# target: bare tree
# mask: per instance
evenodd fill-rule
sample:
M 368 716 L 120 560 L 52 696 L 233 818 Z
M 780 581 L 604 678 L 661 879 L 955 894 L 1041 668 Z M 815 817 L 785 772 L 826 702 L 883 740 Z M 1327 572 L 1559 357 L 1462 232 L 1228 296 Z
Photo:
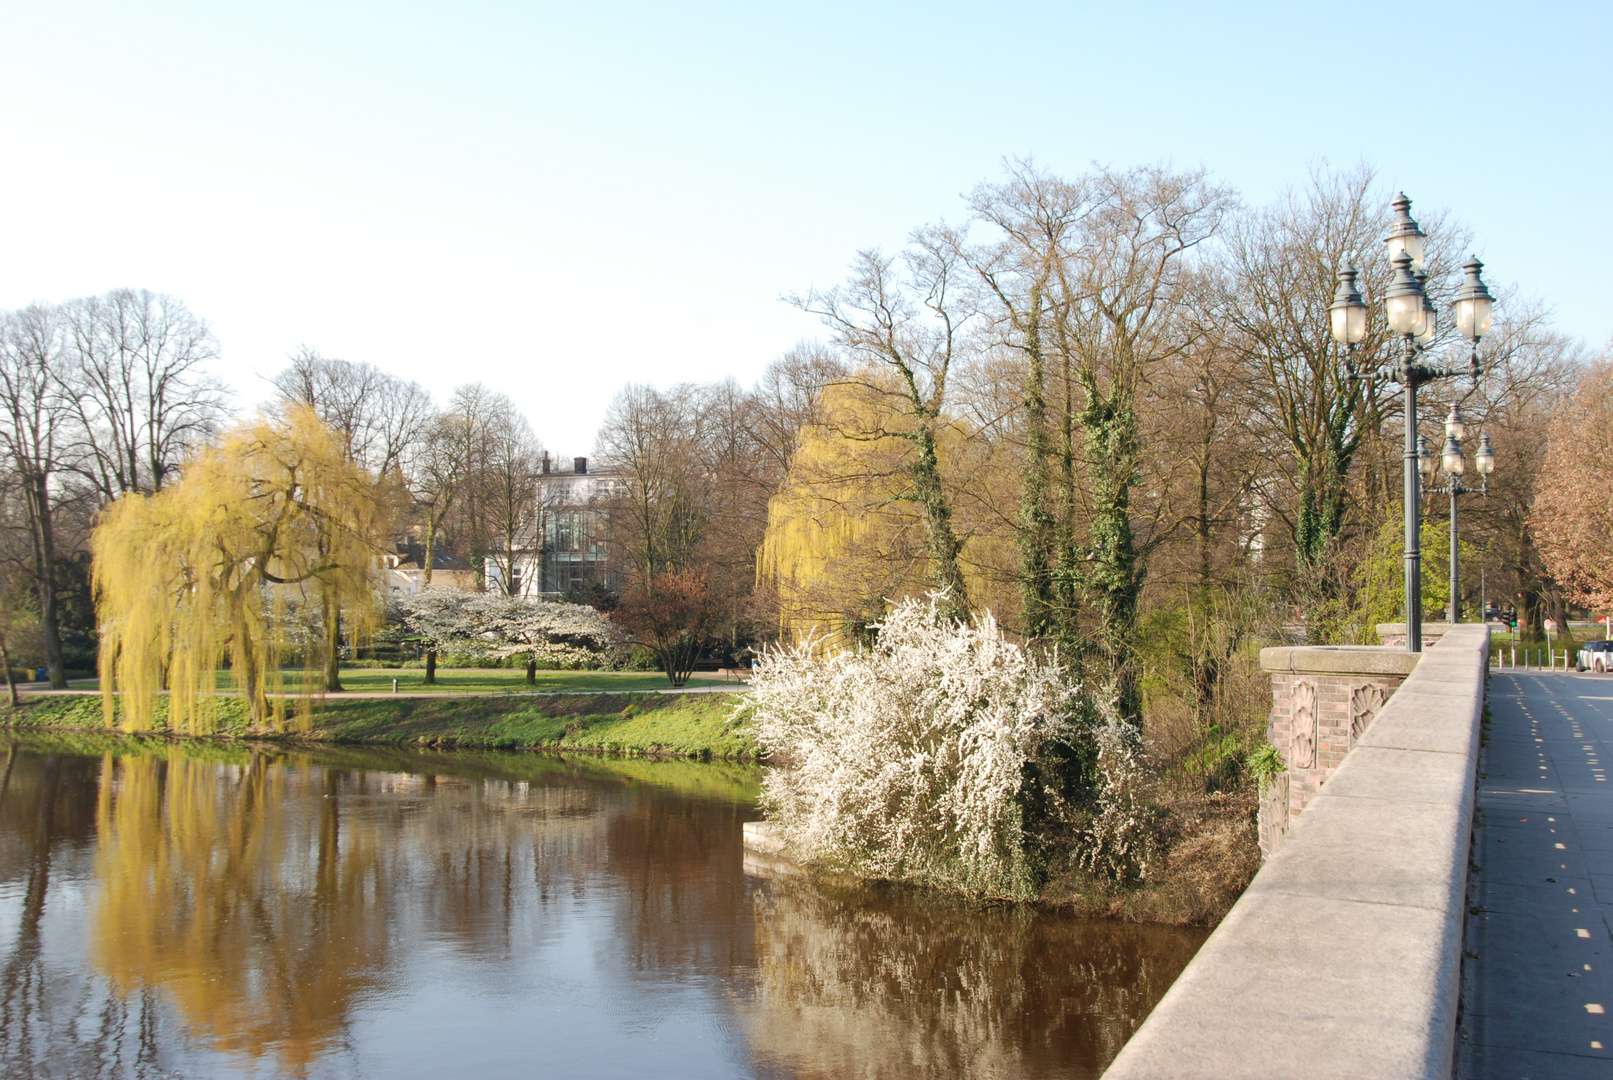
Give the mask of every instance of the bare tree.
M 626 572 L 646 577 L 693 568 L 708 522 L 709 473 L 704 464 L 707 410 L 700 387 L 684 383 L 664 393 L 647 386 L 629 385 L 613 399 L 598 437 L 597 456 L 608 471 L 616 474 L 621 487 L 610 508 L 610 544 Z
M 1360 271 L 1360 286 L 1369 299 L 1382 296 L 1391 272 L 1382 241 L 1390 222 L 1388 193 L 1378 190 L 1371 169 L 1360 167 L 1345 173 L 1315 170 L 1304 186 L 1287 191 L 1274 203 L 1239 217 L 1228 231 L 1224 248 L 1224 292 L 1212 315 L 1247 369 L 1252 406 L 1258 410 L 1276 480 L 1269 509 L 1287 528 L 1294 548 L 1296 580 L 1313 597 L 1332 590 L 1340 576 L 1323 570 L 1347 521 L 1354 471 L 1359 494 L 1375 502 L 1391 495 L 1398 458 L 1382 431 L 1400 415 L 1399 398 L 1377 379 L 1349 377 L 1345 351 L 1331 336 L 1328 311 L 1341 269 L 1353 264 Z M 1447 297 L 1468 239 L 1465 232 L 1436 213 L 1421 213 L 1429 235 L 1428 290 L 1436 300 Z M 1364 371 L 1396 355 L 1399 345 L 1372 299 L 1367 336 L 1355 352 L 1356 369 Z M 1363 449 L 1375 451 L 1359 461 Z
M 1139 507 L 1134 496 L 1145 458 L 1140 415 L 1151 382 L 1196 340 L 1184 315 L 1194 251 L 1216 233 L 1233 204 L 1231 195 L 1200 172 L 1177 173 L 1161 167 L 1117 171 L 1102 168 L 1071 182 L 1048 176 L 1027 164 L 1016 167 L 1007 183 L 978 188 L 970 201 L 977 216 L 995 231 L 994 242 L 976 250 L 954 241 L 985 288 L 981 305 L 991 313 L 997 339 L 1023 359 L 1024 492 L 1018 522 L 1027 628 L 1090 657 L 1117 715 L 1140 722 L 1141 708 L 1134 636 L 1146 561 L 1135 530 L 1138 517 L 1158 523 L 1166 515 L 1157 493 L 1144 489 L 1149 505 Z
M 485 433 L 485 450 L 474 480 L 491 542 L 488 556 L 497 572 L 499 591 L 516 598 L 536 594 L 540 588 L 536 563 L 530 561 L 522 574 L 522 560 L 535 554 L 538 548 L 539 486 L 543 449 L 528 423 L 509 398 L 498 394 L 489 404 Z
M 69 336 L 59 309 L 37 304 L 5 315 L 0 323 L 0 445 L 11 464 L 24 499 L 47 671 L 53 688 L 67 688 L 61 641 L 60 610 L 57 588 L 58 555 L 53 515 L 62 493 L 59 473 L 72 408 L 63 398 L 64 375 L 69 363 Z
M 370 364 L 323 357 L 305 345 L 293 356 L 291 365 L 273 379 L 273 385 L 284 399 L 311 405 L 322 421 L 342 435 L 350 459 L 369 469 L 377 477 L 391 476 L 401 465 L 409 449 L 433 413 L 428 392 L 417 383 L 399 379 Z
M 930 580 L 945 593 L 951 616 L 967 617 L 971 605 L 959 558 L 962 544 L 953 524 L 953 500 L 943 481 L 938 445 L 947 399 L 948 379 L 958 355 L 968 347 L 962 335 L 968 312 L 960 311 L 954 295 L 961 266 L 952 237 L 943 228 L 916 231 L 899 261 L 872 250 L 859 253 L 846 284 L 789 298 L 796 306 L 821 318 L 837 344 L 860 369 L 870 390 L 888 399 L 901 422 L 872 431 L 844 433 L 847 438 L 872 440 L 898 438 L 912 446 L 907 468 L 909 489 L 905 496 L 920 506 L 925 526 Z
M 218 345 L 208 325 L 174 297 L 121 288 L 103 296 L 71 301 L 61 309 L 73 356 L 63 372 L 65 400 L 72 408 L 79 427 L 74 467 L 94 485 L 104 502 L 130 492 L 160 491 L 190 450 L 216 433 L 224 419 L 227 393 L 222 384 L 204 371 L 204 364 L 218 357 Z

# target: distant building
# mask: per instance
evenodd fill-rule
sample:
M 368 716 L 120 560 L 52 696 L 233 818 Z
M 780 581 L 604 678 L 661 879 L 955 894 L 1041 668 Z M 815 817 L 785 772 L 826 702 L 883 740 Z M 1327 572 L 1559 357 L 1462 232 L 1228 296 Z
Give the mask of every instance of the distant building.
M 486 559 L 487 589 L 557 600 L 570 592 L 594 587 L 613 588 L 617 583 L 609 565 L 608 530 L 609 520 L 608 503 L 620 489 L 620 481 L 612 472 L 589 472 L 587 457 L 573 458 L 571 471 L 561 471 L 546 453 L 538 481 L 538 510 L 534 532 L 512 563 L 513 588 L 506 588 L 503 570 L 496 559 Z
M 425 548 L 423 543 L 411 540 L 399 544 L 394 552 L 385 556 L 384 577 L 387 595 L 418 593 L 426 587 L 424 569 Z M 475 571 L 443 549 L 438 547 L 433 553 L 430 589 L 452 589 L 469 592 L 475 591 L 477 587 Z

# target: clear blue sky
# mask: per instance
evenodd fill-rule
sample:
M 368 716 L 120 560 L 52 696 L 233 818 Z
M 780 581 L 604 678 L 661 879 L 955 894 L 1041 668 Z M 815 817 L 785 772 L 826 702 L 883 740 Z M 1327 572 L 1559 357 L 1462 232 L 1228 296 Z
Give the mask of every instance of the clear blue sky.
M 177 294 L 216 325 L 230 377 L 248 403 L 298 343 L 418 378 L 439 394 L 471 378 L 511 392 L 555 451 L 586 454 L 607 399 L 623 383 L 753 375 L 815 325 L 777 300 L 781 294 L 835 282 L 858 247 L 898 245 L 913 225 L 962 214 L 959 195 L 1018 155 L 1071 174 L 1091 163 L 1203 165 L 1256 203 L 1302 177 L 1311 162 L 1370 163 L 1422 206 L 1445 206 L 1473 228 L 1492 275 L 1552 304 L 1560 327 L 1600 346 L 1613 332 L 1612 154 L 1613 4 L 881 4 L 149 3 L 9 0 L 0 10 L 0 222 L 0 307 L 133 285 Z

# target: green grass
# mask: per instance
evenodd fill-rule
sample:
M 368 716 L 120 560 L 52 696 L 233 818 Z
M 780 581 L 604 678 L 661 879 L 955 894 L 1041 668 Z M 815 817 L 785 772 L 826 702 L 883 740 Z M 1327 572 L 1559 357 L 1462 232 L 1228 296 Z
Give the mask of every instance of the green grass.
M 396 669 L 344 668 L 341 673 L 342 686 L 349 692 L 391 693 L 393 678 L 398 679 L 398 691 L 411 693 L 482 694 L 549 692 L 554 693 L 609 693 L 650 691 L 671 688 L 665 675 L 659 672 L 563 671 L 538 670 L 535 685 L 526 684 L 524 671 L 516 669 L 438 669 L 434 685 L 425 685 L 423 669 Z M 300 670 L 286 673 L 287 690 L 301 691 L 308 676 Z M 688 687 L 736 686 L 722 679 L 690 678 Z M 99 689 L 99 679 L 72 680 L 70 686 L 75 689 Z M 235 685 L 230 672 L 219 672 L 219 688 L 229 690 Z
M 730 720 L 738 695 L 577 694 L 557 697 L 512 697 L 328 698 L 314 713 L 311 730 L 290 735 L 292 739 L 326 742 L 450 747 L 571 749 L 620 753 L 744 759 L 757 755 L 748 725 Z M 44 697 L 31 698 L 17 712 L 0 712 L 0 725 L 37 730 L 104 731 L 101 698 L 88 696 Z M 240 699 L 222 699 L 219 737 L 267 737 L 266 733 L 249 731 Z M 166 720 L 166 700 L 158 698 L 155 711 L 160 732 Z

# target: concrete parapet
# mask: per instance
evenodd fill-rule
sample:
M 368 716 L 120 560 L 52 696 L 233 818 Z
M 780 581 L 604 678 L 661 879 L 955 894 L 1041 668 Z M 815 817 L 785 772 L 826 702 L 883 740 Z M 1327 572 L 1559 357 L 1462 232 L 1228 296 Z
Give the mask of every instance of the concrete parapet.
M 1463 919 L 1489 640 L 1482 624 L 1451 626 L 1420 660 L 1291 828 L 1289 836 L 1105 1073 L 1107 1080 L 1165 1077 L 1268 1080 L 1273 1077 L 1448 1078 L 1452 1071 Z
M 1416 666 L 1422 655 L 1380 646 L 1299 646 L 1262 649 L 1261 665 L 1272 677 L 1273 702 L 1267 737 L 1286 762 L 1286 775 L 1265 791 L 1260 808 L 1260 840 L 1263 854 L 1269 857 L 1281 843 L 1293 817 L 1301 812 L 1358 742 L 1383 705 Z
M 1404 648 L 1406 643 L 1406 624 L 1402 622 L 1376 624 L 1376 633 L 1382 645 Z M 1454 625 L 1449 622 L 1423 622 L 1422 627 L 1422 641 L 1425 649 L 1439 640 Z M 1483 626 L 1488 627 L 1488 623 L 1462 623 L 1455 625 L 1468 626 Z

